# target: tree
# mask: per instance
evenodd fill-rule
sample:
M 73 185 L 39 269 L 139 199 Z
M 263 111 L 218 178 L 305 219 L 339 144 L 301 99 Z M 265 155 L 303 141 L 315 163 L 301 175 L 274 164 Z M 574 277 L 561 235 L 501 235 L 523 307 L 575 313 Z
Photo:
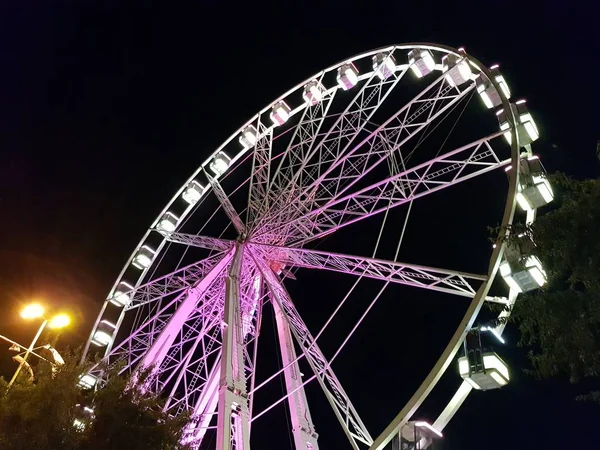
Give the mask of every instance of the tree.
M 562 174 L 556 174 L 550 177 L 557 197 L 548 211 L 539 215 L 533 225 L 515 231 L 531 233 L 537 245 L 534 252 L 543 263 L 548 275 L 548 282 L 544 289 L 522 296 L 513 309 L 511 319 L 517 323 L 521 333 L 521 344 L 530 348 L 529 356 L 533 366 L 533 373 L 539 377 L 549 377 L 559 375 L 567 375 L 572 383 L 587 377 L 600 377 L 600 179 L 574 180 Z M 581 397 L 600 401 L 600 390 Z
M 76 355 L 70 354 L 64 359 L 68 362 L 54 375 L 48 366 L 41 364 L 37 366 L 35 383 L 31 383 L 22 378 L 7 391 L 6 382 L 0 378 L 0 448 L 4 450 L 114 450 L 126 448 L 132 450 L 183 450 L 188 448 L 180 444 L 184 429 L 188 421 L 187 416 L 171 417 L 163 411 L 161 399 L 141 388 L 149 372 L 142 374 L 136 382 L 112 372 L 103 388 L 96 391 L 83 391 L 76 384 L 89 365 L 76 365 Z M 93 408 L 93 416 L 82 407 L 87 406 Z

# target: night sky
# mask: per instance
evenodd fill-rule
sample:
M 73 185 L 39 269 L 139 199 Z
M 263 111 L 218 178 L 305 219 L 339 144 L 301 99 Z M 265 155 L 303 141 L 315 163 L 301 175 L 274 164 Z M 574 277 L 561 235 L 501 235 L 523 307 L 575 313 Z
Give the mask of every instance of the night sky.
M 76 346 L 85 340 L 104 298 L 138 240 L 176 190 L 209 154 L 260 108 L 313 73 L 360 52 L 391 44 L 422 41 L 462 47 L 486 64 L 499 63 L 516 97 L 526 97 L 543 137 L 533 145 L 549 171 L 562 171 L 577 177 L 598 177 L 595 147 L 600 135 L 598 76 L 600 48 L 597 16 L 587 2 L 530 1 L 426 2 L 321 2 L 299 1 L 235 3 L 198 0 L 194 2 L 5 1 L 0 8 L 0 231 L 0 302 L 4 312 L 0 320 L 0 333 L 26 343 L 35 332 L 35 324 L 24 325 L 17 312 L 22 303 L 34 297 L 74 315 L 76 324 L 59 342 Z M 445 450 L 600 448 L 600 408 L 573 400 L 586 386 L 570 386 L 566 380 L 536 381 L 520 371 L 527 366 L 526 350 L 517 347 L 518 333 L 509 327 L 502 355 L 512 366 L 513 383 L 500 391 L 473 393 L 445 431 Z M 357 340 L 369 348 L 359 360 L 352 354 L 341 356 L 335 369 L 375 436 L 379 433 L 408 399 L 441 352 L 464 310 L 430 297 L 425 309 L 391 302 L 375 310 Z M 473 221 L 470 203 L 481 203 L 488 192 L 460 191 L 463 198 L 453 197 L 451 205 L 426 201 L 414 220 L 412 249 L 435 251 L 430 236 L 441 237 L 446 226 L 441 212 L 452 214 L 454 231 Z M 349 284 L 343 276 L 311 273 L 288 286 L 307 322 L 318 328 L 334 305 L 335 287 Z M 307 393 L 316 399 L 313 413 L 323 449 L 347 448 L 333 414 L 325 411 L 317 386 L 310 386 Z M 290 448 L 282 410 L 255 426 L 255 448 Z M 451 368 L 418 416 L 432 420 L 458 384 L 458 376 Z M 441 259 L 462 268 L 474 264 L 470 245 L 454 243 L 454 249 Z M 350 326 L 342 321 L 322 343 L 327 355 L 335 350 Z M 9 376 L 15 367 L 7 350 L 0 352 L 0 375 Z M 265 366 L 276 369 L 275 352 L 265 351 Z M 367 254 L 370 248 L 357 246 L 344 251 Z M 308 303 L 320 295 L 319 308 Z M 347 316 L 356 319 L 358 305 Z

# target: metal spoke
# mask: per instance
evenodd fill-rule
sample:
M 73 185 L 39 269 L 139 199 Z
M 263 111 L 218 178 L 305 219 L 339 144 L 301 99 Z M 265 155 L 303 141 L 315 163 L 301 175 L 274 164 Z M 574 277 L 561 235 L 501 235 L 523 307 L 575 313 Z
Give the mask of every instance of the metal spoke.
M 273 137 L 273 128 L 266 128 L 259 120 L 257 129 L 259 136 L 254 148 L 253 157 L 252 176 L 250 182 L 246 226 L 247 229 L 251 230 L 257 217 L 260 217 L 266 208 L 268 208 L 268 189 L 270 174 Z
M 245 234 L 246 229 L 241 218 L 231 203 L 231 202 L 217 180 L 209 175 L 208 172 L 205 172 L 213 191 L 226 214 L 240 235 L 241 234 Z
M 359 190 L 330 202 L 323 206 L 272 231 L 275 236 L 269 235 L 261 236 L 260 241 L 276 239 L 281 230 L 293 228 L 292 237 L 287 240 L 286 245 L 298 246 L 333 232 L 342 227 L 377 214 L 389 208 L 393 208 L 459 183 L 508 165 L 510 160 L 500 160 L 490 144 L 492 140 L 500 138 L 503 134 L 499 132 L 471 143 Z
M 263 245 L 254 245 L 255 252 L 261 254 L 265 259 L 282 263 L 288 266 L 327 270 L 375 279 L 472 298 L 475 294 L 475 290 L 470 283 L 475 282 L 479 283 L 487 280 L 487 276 L 450 270 L 363 257 L 296 248 L 288 248 Z
M 234 241 L 206 236 L 189 234 L 174 232 L 169 232 L 162 230 L 157 230 L 164 236 L 167 241 L 180 244 L 222 252 L 223 251 L 227 251 L 233 249 Z

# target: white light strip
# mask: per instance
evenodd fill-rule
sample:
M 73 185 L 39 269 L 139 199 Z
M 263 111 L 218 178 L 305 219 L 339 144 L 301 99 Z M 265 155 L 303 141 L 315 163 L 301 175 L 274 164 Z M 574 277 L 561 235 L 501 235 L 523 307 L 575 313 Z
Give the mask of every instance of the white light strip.
M 490 376 L 499 384 L 502 386 L 506 385 L 507 384 L 507 380 L 503 378 L 500 374 L 494 371 L 492 371 L 491 373 L 490 371 Z
M 503 338 L 492 328 L 490 327 L 482 327 L 481 330 L 484 331 L 488 331 L 492 334 L 503 344 L 505 344 L 505 342 Z

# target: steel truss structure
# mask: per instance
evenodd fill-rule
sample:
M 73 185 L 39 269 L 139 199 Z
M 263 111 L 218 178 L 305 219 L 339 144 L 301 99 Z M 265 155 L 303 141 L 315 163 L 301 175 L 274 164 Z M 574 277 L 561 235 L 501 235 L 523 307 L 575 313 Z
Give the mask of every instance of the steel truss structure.
M 137 246 L 106 299 L 85 350 L 100 349 L 108 366 L 119 366 L 124 373 L 152 367 L 152 376 L 145 387 L 164 395 L 166 410 L 173 414 L 189 411 L 194 419 L 186 430 L 186 441 L 198 449 L 249 450 L 251 443 L 251 425 L 271 408 L 255 412 L 254 397 L 263 386 L 282 375 L 287 394 L 272 406 L 288 403 L 294 450 L 318 450 L 319 440 L 304 387 L 310 380 L 316 380 L 347 438 L 350 449 L 383 449 L 398 430 L 409 420 L 448 367 L 485 300 L 513 304 L 517 296 L 513 291 L 507 299 L 488 296 L 505 246 L 499 245 L 491 252 L 489 266 L 479 274 L 386 259 L 364 256 L 318 250 L 308 246 L 357 223 L 386 217 L 391 210 L 408 209 L 405 221 L 418 200 L 497 170 L 519 166 L 521 148 L 516 117 L 508 97 L 491 71 L 465 52 L 434 44 L 405 44 L 364 53 L 317 73 L 261 110 L 216 150 L 178 191 Z M 318 342 L 321 332 L 314 334 L 305 323 L 283 282 L 306 269 L 343 273 L 360 280 L 364 278 L 466 298 L 471 302 L 440 359 L 406 406 L 380 435 L 373 437 L 352 401 Z M 469 104 L 482 83 L 499 94 L 499 107 L 508 112 L 508 129 L 475 127 L 469 140 L 448 151 L 437 144 L 430 155 L 425 150 L 431 133 L 442 123 L 463 118 L 455 113 Z M 266 307 L 273 310 L 283 369 L 261 382 L 256 377 L 260 327 Z M 513 169 L 503 188 L 507 193 L 502 226 L 512 223 L 519 172 Z M 440 430 L 448 423 L 471 389 L 463 385 L 435 424 Z M 229 224 L 223 235 L 209 230 L 215 214 L 223 214 Z M 101 386 L 103 373 L 99 365 L 86 376 L 88 386 Z M 312 377 L 303 380 L 298 361 L 304 359 L 312 369 Z M 161 269 L 175 252 L 183 257 L 168 270 Z M 233 189 L 231 185 L 245 169 L 247 180 Z M 190 225 L 196 216 L 203 217 L 200 233 Z M 486 115 L 485 106 L 479 103 L 478 114 Z

